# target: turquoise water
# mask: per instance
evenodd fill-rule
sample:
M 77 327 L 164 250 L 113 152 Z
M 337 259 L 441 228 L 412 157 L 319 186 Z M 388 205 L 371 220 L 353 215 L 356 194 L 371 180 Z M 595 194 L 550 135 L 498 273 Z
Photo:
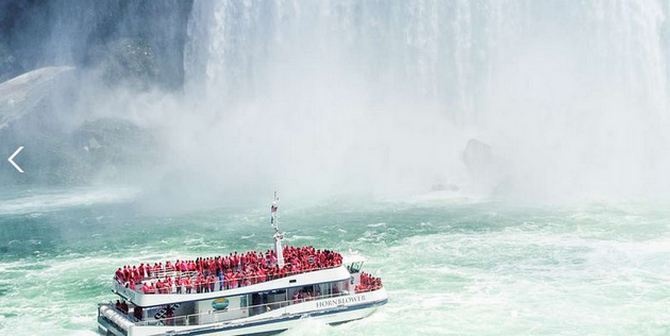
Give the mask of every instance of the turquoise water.
M 390 296 L 389 303 L 367 319 L 333 327 L 308 321 L 285 335 L 435 335 L 670 335 L 670 207 L 660 205 L 620 204 L 594 204 L 587 206 L 523 206 L 487 201 L 448 200 L 408 201 L 332 203 L 316 206 L 297 203 L 282 207 L 282 224 L 290 244 L 307 244 L 344 251 L 357 250 L 369 257 L 368 270 L 381 276 Z M 96 303 L 114 298 L 109 291 L 110 278 L 118 265 L 158 259 L 215 255 L 234 250 L 267 249 L 271 244 L 266 208 L 219 208 L 169 216 L 149 215 L 133 202 L 133 193 L 122 190 L 102 191 L 76 190 L 5 195 L 0 206 L 0 335 L 93 335 L 95 331 Z

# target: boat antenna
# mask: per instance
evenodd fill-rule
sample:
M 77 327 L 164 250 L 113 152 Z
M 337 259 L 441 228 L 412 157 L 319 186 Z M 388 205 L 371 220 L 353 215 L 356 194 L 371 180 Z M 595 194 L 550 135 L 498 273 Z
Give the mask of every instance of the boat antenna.
M 273 234 L 275 248 L 275 252 L 277 260 L 277 264 L 280 268 L 284 266 L 283 250 L 281 242 L 283 238 L 283 234 L 279 228 L 278 213 L 279 199 L 278 194 L 275 190 L 271 210 L 271 217 L 270 222 L 275 231 L 274 236 Z

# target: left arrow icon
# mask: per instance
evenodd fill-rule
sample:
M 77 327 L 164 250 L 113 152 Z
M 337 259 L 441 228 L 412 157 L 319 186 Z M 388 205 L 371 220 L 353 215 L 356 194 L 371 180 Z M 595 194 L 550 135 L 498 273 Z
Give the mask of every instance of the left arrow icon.
M 21 146 L 8 158 L 8 162 L 13 165 L 15 169 L 21 173 L 25 173 L 17 163 L 13 161 L 14 159 L 24 148 L 25 147 Z

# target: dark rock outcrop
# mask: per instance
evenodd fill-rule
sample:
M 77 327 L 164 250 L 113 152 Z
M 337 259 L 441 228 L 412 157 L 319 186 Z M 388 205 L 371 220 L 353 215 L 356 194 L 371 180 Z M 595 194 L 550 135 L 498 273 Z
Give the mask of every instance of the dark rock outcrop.
M 147 0 L 127 1 L 105 0 L 88 1 L 56 0 L 51 1 L 29 0 L 0 0 L 0 81 L 40 67 L 52 65 L 72 65 L 82 69 L 99 65 L 101 59 L 95 50 L 104 50 L 112 54 L 109 59 L 117 60 L 120 64 L 103 64 L 111 70 L 121 69 L 117 76 L 138 77 L 160 87 L 168 89 L 179 89 L 183 82 L 183 52 L 186 39 L 186 28 L 192 5 L 192 0 L 167 0 L 157 1 Z M 145 57 L 134 57 L 147 51 L 151 49 L 151 66 L 147 66 Z
M 48 67 L 31 71 L 0 84 L 0 157 L 7 158 L 18 146 L 24 146 L 24 150 L 16 160 L 26 170 L 26 174 L 18 174 L 10 164 L 0 164 L 0 184 L 6 185 L 19 184 L 84 184 L 102 175 L 110 180 L 128 172 L 129 167 L 141 168 L 143 162 L 152 157 L 152 150 L 156 146 L 149 132 L 120 117 L 99 119 L 85 115 L 75 115 L 71 109 L 73 102 L 77 100 L 77 92 L 83 84 L 78 75 L 78 71 L 71 67 Z M 76 120 L 91 120 L 81 124 Z

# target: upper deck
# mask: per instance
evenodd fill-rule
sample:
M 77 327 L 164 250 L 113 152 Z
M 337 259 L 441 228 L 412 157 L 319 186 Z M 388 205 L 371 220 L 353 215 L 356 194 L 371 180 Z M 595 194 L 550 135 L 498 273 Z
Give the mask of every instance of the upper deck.
M 273 251 L 267 250 L 265 254 L 253 251 L 221 257 L 201 258 L 194 260 L 178 260 L 173 263 L 168 261 L 164 265 L 155 262 L 153 266 L 144 265 L 120 268 L 116 273 L 113 290 L 118 294 L 137 305 L 142 307 L 178 302 L 191 301 L 281 288 L 341 280 L 349 278 L 349 271 L 342 264 L 342 256 L 336 252 L 325 250 L 317 250 L 310 246 L 300 247 L 287 246 L 285 250 L 287 263 L 281 268 L 274 263 Z
M 348 280 L 351 277 L 349 271 L 343 266 L 321 269 L 288 275 L 285 277 L 271 280 L 251 285 L 219 290 L 217 287 L 214 291 L 183 293 L 172 292 L 165 294 L 149 294 L 136 290 L 132 290 L 117 282 L 115 282 L 113 290 L 119 295 L 136 305 L 142 307 L 156 306 L 189 301 L 198 301 L 222 297 L 235 296 L 253 293 L 270 291 L 278 289 L 303 286 L 336 281 Z

